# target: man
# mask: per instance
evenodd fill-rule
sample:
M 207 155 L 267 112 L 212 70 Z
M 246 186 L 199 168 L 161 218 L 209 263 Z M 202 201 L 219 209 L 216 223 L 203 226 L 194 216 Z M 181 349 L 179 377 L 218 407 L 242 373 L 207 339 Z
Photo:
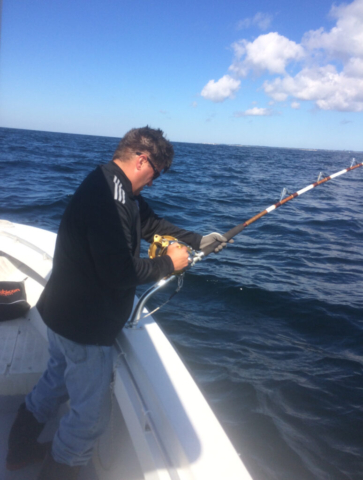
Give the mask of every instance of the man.
M 167 255 L 153 259 L 141 259 L 139 255 L 141 237 L 151 243 L 155 233 L 171 235 L 197 249 L 202 248 L 218 239 L 223 247 L 225 238 L 218 234 L 211 234 L 205 237 L 179 228 L 156 215 L 140 194 L 145 185 L 150 187 L 163 171 L 170 169 L 174 153 L 172 145 L 164 137 L 162 131 L 146 127 L 132 130 L 123 137 L 111 161 L 90 173 L 74 194 L 61 220 L 55 251 L 52 274 L 36 306 L 48 328 L 50 360 L 46 371 L 20 408 L 9 437 L 8 469 L 16 469 L 43 458 L 46 450 L 36 441 L 46 422 L 55 415 L 61 403 L 70 398 L 70 410 L 62 419 L 37 480 L 76 479 L 80 468 L 91 460 L 94 443 L 107 426 L 110 410 L 110 396 L 109 387 L 113 370 L 112 346 L 117 335 L 129 318 L 137 285 L 156 281 L 188 266 L 188 250 L 175 243 L 167 249 Z

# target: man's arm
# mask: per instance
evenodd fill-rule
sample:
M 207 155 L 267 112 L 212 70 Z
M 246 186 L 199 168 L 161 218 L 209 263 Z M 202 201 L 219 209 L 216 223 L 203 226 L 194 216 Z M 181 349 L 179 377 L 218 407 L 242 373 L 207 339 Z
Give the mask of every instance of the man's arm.
M 167 255 L 153 259 L 138 258 L 133 256 L 132 247 L 131 221 L 126 210 L 120 215 L 116 205 L 112 203 L 104 203 L 100 202 L 97 206 L 93 206 L 92 212 L 89 212 L 86 233 L 90 250 L 97 273 L 104 284 L 114 289 L 127 289 L 145 283 L 154 282 L 174 272 L 174 265 L 171 256 Z
M 200 234 L 182 229 L 176 226 L 164 219 L 158 216 L 151 208 L 141 195 L 138 198 L 140 210 L 141 226 L 141 230 L 142 238 L 150 243 L 152 243 L 155 234 L 172 236 L 189 245 L 196 250 L 200 249 L 200 244 L 202 237 Z

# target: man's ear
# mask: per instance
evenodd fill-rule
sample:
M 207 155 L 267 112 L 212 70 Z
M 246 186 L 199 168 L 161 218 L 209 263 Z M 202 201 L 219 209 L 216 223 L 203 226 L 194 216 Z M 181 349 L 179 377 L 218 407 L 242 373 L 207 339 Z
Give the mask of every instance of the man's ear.
M 143 158 L 140 156 L 139 155 L 136 159 L 136 163 L 135 164 L 136 170 L 141 170 L 143 162 Z

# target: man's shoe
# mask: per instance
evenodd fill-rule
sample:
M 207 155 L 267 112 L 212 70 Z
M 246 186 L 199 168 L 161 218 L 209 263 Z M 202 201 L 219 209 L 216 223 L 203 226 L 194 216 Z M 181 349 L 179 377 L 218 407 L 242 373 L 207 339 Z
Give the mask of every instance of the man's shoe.
M 23 403 L 18 410 L 17 416 L 11 428 L 8 441 L 8 453 L 6 459 L 6 468 L 9 470 L 18 470 L 30 464 L 42 461 L 46 454 L 47 448 L 49 448 L 49 444 L 41 444 L 37 442 L 37 437 L 38 438 L 46 423 L 41 423 L 37 421 L 33 414 L 26 409 L 25 403 Z
M 50 452 L 48 452 L 45 459 L 38 477 L 37 476 L 37 480 L 77 480 L 79 472 L 81 468 L 80 466 L 71 466 L 64 464 L 56 462 L 53 458 Z

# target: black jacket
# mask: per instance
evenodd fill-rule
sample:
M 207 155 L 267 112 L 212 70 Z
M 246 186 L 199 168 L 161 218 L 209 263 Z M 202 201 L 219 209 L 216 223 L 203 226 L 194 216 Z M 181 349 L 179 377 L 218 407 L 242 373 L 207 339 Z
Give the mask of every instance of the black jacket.
M 78 343 L 98 345 L 112 345 L 116 336 L 127 320 L 132 310 L 136 286 L 142 284 L 157 281 L 173 272 L 173 264 L 169 255 L 153 259 L 139 258 L 141 237 L 151 243 L 155 233 L 171 235 L 198 249 L 202 237 L 198 234 L 180 229 L 155 214 L 141 195 L 133 196 L 131 183 L 120 168 L 113 161 L 92 171 L 76 191 L 65 211 L 60 224 L 55 250 L 52 274 L 38 302 L 37 307 L 46 325 L 57 333 Z

